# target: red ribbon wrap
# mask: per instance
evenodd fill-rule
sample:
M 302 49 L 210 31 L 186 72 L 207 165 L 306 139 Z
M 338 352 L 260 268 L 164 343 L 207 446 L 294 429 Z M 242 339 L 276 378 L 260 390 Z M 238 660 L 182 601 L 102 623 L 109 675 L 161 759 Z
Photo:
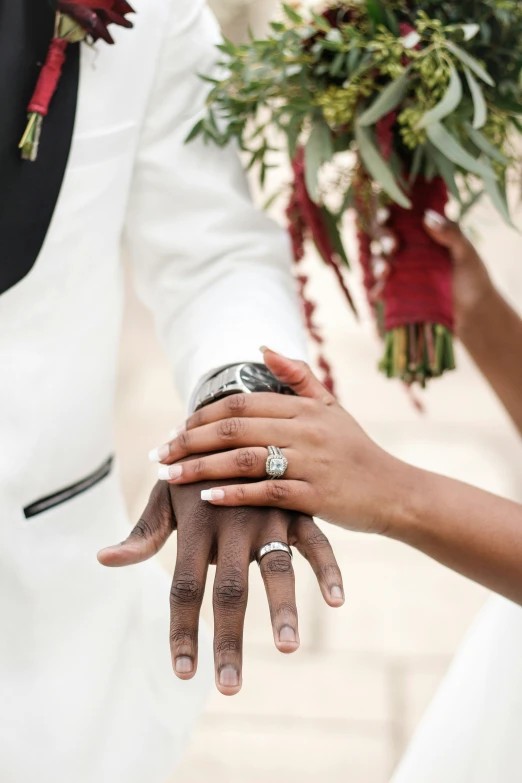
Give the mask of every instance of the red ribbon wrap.
M 452 265 L 448 251 L 433 241 L 424 229 L 423 221 L 426 210 L 432 210 L 444 216 L 449 194 L 442 178 L 436 178 L 429 182 L 422 178 L 418 178 L 409 195 L 412 202 L 412 209 L 405 209 L 395 205 L 390 207 L 391 215 L 387 225 L 398 240 L 398 249 L 391 260 L 391 270 L 384 289 L 385 320 L 384 324 L 386 331 L 399 327 L 417 323 L 430 323 L 443 325 L 452 331 L 454 324 L 452 294 Z M 369 291 L 374 282 L 370 272 L 371 267 L 370 236 L 360 231 L 359 236 L 361 262 L 365 272 L 365 284 Z
M 28 107 L 28 113 L 37 113 L 43 116 L 47 115 L 51 100 L 56 90 L 61 74 L 66 55 L 65 53 L 68 43 L 65 39 L 57 38 L 53 38 L 49 49 L 45 63 L 41 69 L 36 87 Z

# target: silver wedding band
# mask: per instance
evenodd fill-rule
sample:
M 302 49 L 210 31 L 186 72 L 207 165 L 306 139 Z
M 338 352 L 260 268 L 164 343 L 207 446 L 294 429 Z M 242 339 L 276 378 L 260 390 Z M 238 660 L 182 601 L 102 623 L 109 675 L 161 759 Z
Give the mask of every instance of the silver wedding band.
M 287 553 L 292 559 L 293 555 L 291 549 L 286 543 L 277 541 L 276 542 L 272 542 L 265 545 L 259 549 L 256 555 L 256 559 L 259 566 L 262 559 L 267 555 L 272 552 L 279 551 Z
M 288 461 L 282 452 L 280 448 L 273 446 L 269 446 L 268 451 L 269 453 L 266 462 L 266 472 L 269 479 L 278 479 L 283 477 L 288 467 Z

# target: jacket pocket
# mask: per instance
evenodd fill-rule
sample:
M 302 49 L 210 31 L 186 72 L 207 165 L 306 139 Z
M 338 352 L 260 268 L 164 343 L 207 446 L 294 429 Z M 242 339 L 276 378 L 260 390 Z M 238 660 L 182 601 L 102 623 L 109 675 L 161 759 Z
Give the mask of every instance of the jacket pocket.
M 80 494 L 88 490 L 108 476 L 111 471 L 113 463 L 113 457 L 111 456 L 93 473 L 77 482 L 54 493 L 38 500 L 25 507 L 23 510 L 25 518 L 30 518 L 70 500 Z

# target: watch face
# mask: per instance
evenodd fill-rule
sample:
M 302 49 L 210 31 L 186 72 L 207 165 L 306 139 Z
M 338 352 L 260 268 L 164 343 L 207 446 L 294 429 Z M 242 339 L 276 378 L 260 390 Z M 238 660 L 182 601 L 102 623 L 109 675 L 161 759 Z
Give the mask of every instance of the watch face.
M 270 371 L 264 365 L 250 364 L 242 367 L 240 371 L 241 380 L 248 390 L 252 392 L 271 391 L 269 392 L 277 391 L 280 386 L 280 384 Z

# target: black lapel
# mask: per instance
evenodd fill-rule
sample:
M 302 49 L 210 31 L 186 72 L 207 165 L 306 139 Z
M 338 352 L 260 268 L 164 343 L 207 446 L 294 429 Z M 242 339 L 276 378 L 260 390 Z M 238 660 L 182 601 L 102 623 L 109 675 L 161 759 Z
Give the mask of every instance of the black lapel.
M 44 121 L 38 156 L 35 162 L 21 160 L 18 145 L 27 121 L 26 108 L 35 87 L 41 65 L 45 58 L 53 33 L 55 0 L 0 0 L 0 295 L 18 282 L 32 269 L 40 251 L 56 205 L 68 158 L 74 125 L 79 75 L 79 45 L 70 45 L 58 89 L 52 101 L 50 111 Z

